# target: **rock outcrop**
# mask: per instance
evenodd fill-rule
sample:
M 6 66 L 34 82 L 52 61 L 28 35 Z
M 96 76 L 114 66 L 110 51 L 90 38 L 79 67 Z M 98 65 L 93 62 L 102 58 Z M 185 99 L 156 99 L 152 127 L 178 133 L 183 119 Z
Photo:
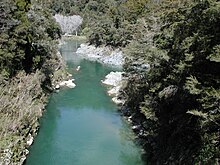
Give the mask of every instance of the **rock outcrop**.
M 76 53 L 80 55 L 84 58 L 88 59 L 92 61 L 97 61 L 106 64 L 117 66 L 122 66 L 124 62 L 124 59 L 123 54 L 121 50 L 117 49 L 114 50 L 109 47 L 96 47 L 92 45 L 85 44 L 81 44 L 80 47 L 81 48 L 78 48 Z
M 112 100 L 112 101 L 118 105 L 122 105 L 124 104 L 124 100 L 122 99 L 120 99 L 119 94 L 121 88 L 123 84 L 123 81 L 122 76 L 123 72 L 111 72 L 107 75 L 106 76 L 104 81 L 102 81 L 103 84 L 108 85 L 108 94 L 113 97 Z

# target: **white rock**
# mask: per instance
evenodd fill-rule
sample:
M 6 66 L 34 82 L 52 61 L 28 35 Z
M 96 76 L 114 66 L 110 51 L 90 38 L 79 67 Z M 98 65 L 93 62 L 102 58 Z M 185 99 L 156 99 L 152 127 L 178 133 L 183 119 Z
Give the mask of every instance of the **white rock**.
M 70 80 L 66 81 L 66 86 L 70 88 L 74 88 L 76 85 L 71 81 L 73 80 Z
M 105 80 L 103 81 L 102 79 L 101 81 L 103 84 L 111 86 L 110 87 L 109 91 L 108 89 L 108 94 L 111 96 L 113 96 L 112 101 L 117 104 L 119 105 L 124 104 L 124 100 L 118 99 L 118 95 L 122 85 L 122 76 L 123 72 L 110 72 L 109 74 L 105 76 Z
M 60 87 L 60 85 L 58 83 L 55 87 L 55 89 L 59 89 Z
M 133 128 L 131 129 L 137 129 L 141 126 L 135 125 L 131 127 Z
M 75 88 L 76 86 L 73 82 L 72 84 L 68 84 L 67 87 L 71 88 Z
M 103 63 L 112 65 L 121 66 L 123 65 L 124 61 L 123 53 L 119 49 L 113 50 L 109 47 L 96 47 L 92 45 L 85 44 L 81 44 L 79 48 L 77 49 L 76 53 L 80 55 L 84 58 L 86 58 L 93 61 L 97 61 Z
M 74 79 L 69 79 L 71 80 L 63 81 L 59 83 L 60 87 L 65 86 L 69 87 L 70 88 L 74 88 L 76 86 L 75 83 L 72 82 L 76 80 Z
M 79 71 L 80 70 L 80 66 L 77 66 L 76 71 Z
M 61 86 L 65 86 L 66 85 L 66 81 L 63 81 L 58 84 Z
M 120 105 L 124 104 L 124 101 L 117 98 L 118 97 L 113 97 L 112 100 L 115 104 Z
M 126 120 L 131 123 L 133 121 L 129 118 Z
M 115 87 L 114 87 L 108 91 L 108 93 L 110 96 L 117 95 L 118 94 L 121 87 L 122 86 L 117 86 Z
M 28 147 L 29 146 L 33 143 L 34 138 L 30 135 L 29 134 L 29 138 L 26 143 L 27 143 Z
M 113 51 L 110 56 L 106 56 L 102 58 L 103 63 L 109 64 L 113 65 L 122 66 L 124 62 L 124 60 L 123 56 L 122 51 L 116 50 L 117 51 Z
M 123 72 L 110 72 L 105 78 L 105 80 L 101 82 L 104 84 L 112 86 L 116 86 L 119 85 L 120 81 L 121 83 L 122 77 Z
M 58 83 L 55 87 L 55 89 L 59 89 L 60 87 L 60 85 Z

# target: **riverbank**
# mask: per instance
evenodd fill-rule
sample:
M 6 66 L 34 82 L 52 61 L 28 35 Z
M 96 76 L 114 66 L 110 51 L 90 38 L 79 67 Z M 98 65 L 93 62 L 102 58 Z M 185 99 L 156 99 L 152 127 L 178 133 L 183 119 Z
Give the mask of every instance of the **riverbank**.
M 1 133 L 1 152 L 0 154 L 1 158 L 0 160 L 1 164 L 22 164 L 26 157 L 28 153 L 27 149 L 32 142 L 32 138 L 36 133 L 39 125 L 38 120 L 41 116 L 45 106 L 47 95 L 48 94 L 44 93 L 41 87 L 42 74 L 39 72 L 27 76 L 24 72 L 19 72 L 17 76 L 10 81 L 3 85 L 1 85 L 1 92 L 2 94 L 0 99 L 1 103 L 0 108 L 6 110 L 7 106 L 7 113 L 1 112 L 1 127 L 0 125 Z M 12 114 L 10 116 L 9 112 Z
M 82 57 L 83 58 L 93 61 L 97 61 L 101 63 L 106 65 L 110 65 L 114 67 L 122 68 L 122 67 L 124 63 L 124 56 L 121 50 L 119 49 L 113 49 L 109 47 L 103 47 L 105 46 L 100 47 L 96 47 L 92 45 L 86 44 L 81 44 L 79 48 L 77 49 L 76 53 Z M 107 86 L 108 91 L 107 93 L 112 97 L 112 101 L 116 104 L 118 105 L 122 105 L 124 104 L 124 100 L 121 99 L 119 95 L 120 91 L 121 88 L 124 82 L 122 74 L 124 73 L 122 72 L 110 72 L 109 74 L 105 76 L 105 80 L 100 81 Z
M 100 63 L 116 66 L 121 68 L 124 63 L 124 57 L 122 51 L 119 49 L 113 49 L 109 47 L 96 47 L 92 45 L 86 44 L 81 44 L 79 48 L 78 48 L 76 53 L 83 57 L 84 58 L 89 59 L 87 60 L 102 62 Z
M 93 61 L 97 61 L 103 64 L 115 66 L 119 68 L 122 68 L 124 63 L 124 55 L 120 49 L 115 50 L 109 47 L 96 47 L 92 45 L 85 44 L 81 44 L 76 53 L 83 57 L 84 58 Z M 112 97 L 112 100 L 114 103 L 122 108 L 126 101 L 121 95 L 121 93 L 123 89 L 126 85 L 127 83 L 127 79 L 123 76 L 124 72 L 119 71 L 113 72 L 113 71 L 106 75 L 104 80 L 101 80 L 101 84 L 102 83 L 107 86 L 107 91 L 108 95 Z M 139 142 L 143 145 L 145 138 L 145 129 L 142 123 L 143 123 L 144 119 L 144 115 L 140 113 L 133 113 L 127 109 L 123 110 L 125 108 L 121 109 L 122 114 L 124 117 L 130 124 L 137 137 Z M 143 66 L 140 67 L 145 67 L 145 65 Z
M 42 70 L 37 70 L 35 73 L 27 74 L 23 71 L 20 72 L 13 78 L 11 80 L 2 82 L 0 86 L 0 111 L 0 119 L 1 123 L 0 128 L 0 164 L 8 165 L 11 164 L 21 165 L 25 161 L 26 157 L 29 152 L 28 150 L 29 146 L 33 143 L 33 140 L 36 135 L 39 128 L 39 119 L 42 115 L 46 106 L 49 94 L 53 91 L 53 85 L 66 78 L 68 74 L 65 70 L 65 64 L 62 59 L 62 58 L 58 52 L 55 59 L 52 59 L 46 62 L 46 63 L 52 67 L 53 73 L 47 76 Z
M 76 50 L 77 41 L 73 40 L 74 41 L 66 41 L 66 43 L 60 50 L 64 60 L 66 61 L 68 72 L 73 75 L 77 86 L 73 89 L 63 89 L 56 93 L 52 94 L 43 118 L 40 123 L 41 127 L 33 145 L 30 148 L 30 153 L 26 161 L 26 165 L 37 165 L 41 164 L 52 165 L 66 164 L 83 165 L 81 164 L 97 165 L 101 164 L 110 165 L 114 164 L 121 165 L 143 165 L 140 157 L 141 153 L 139 146 L 135 145 L 133 140 L 134 136 L 130 128 L 117 110 L 117 106 L 112 102 L 110 97 L 106 93 L 106 87 L 99 82 L 107 75 L 107 74 L 116 69 L 110 66 L 104 65 L 100 63 L 87 60 L 79 60 L 81 59 L 78 55 L 74 53 Z M 77 66 L 81 66 L 80 70 L 76 71 Z
M 127 84 L 128 80 L 125 76 L 123 76 L 124 72 L 118 72 L 120 71 L 113 72 L 113 71 L 106 75 L 104 80 L 101 80 L 102 83 L 107 86 L 107 91 L 108 95 L 112 97 L 112 101 L 117 105 L 120 106 L 120 110 L 122 114 L 122 115 L 128 122 L 136 136 L 136 142 L 142 146 L 143 148 L 147 147 L 145 146 L 146 134 L 146 129 L 145 120 L 146 118 L 142 113 L 138 112 L 133 112 L 124 106 L 125 102 L 126 102 L 126 98 L 122 97 L 121 93 L 123 92 L 124 88 Z M 122 68 L 125 61 L 124 60 L 124 55 L 120 49 L 115 50 L 109 47 L 96 47 L 92 45 L 85 44 L 81 44 L 80 48 L 78 48 L 77 53 L 78 54 L 84 58 L 93 61 L 97 61 L 103 64 L 107 65 L 111 65 L 120 68 Z M 149 68 L 149 65 L 145 64 L 140 64 L 140 68 L 143 69 Z M 142 152 L 142 156 L 144 160 L 146 156 L 146 153 L 143 149 Z
M 105 76 L 105 79 L 101 81 L 104 85 L 107 85 L 108 92 L 107 90 L 108 95 L 112 97 L 112 101 L 116 104 L 121 106 L 122 105 L 123 105 L 125 101 L 124 100 L 120 98 L 120 90 L 122 87 L 124 83 L 123 76 L 123 72 L 110 72 L 109 74 Z

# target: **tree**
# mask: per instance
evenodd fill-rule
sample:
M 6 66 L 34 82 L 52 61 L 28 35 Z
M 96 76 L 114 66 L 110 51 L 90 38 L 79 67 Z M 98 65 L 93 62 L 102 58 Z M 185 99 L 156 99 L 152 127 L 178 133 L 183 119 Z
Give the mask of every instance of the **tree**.
M 153 164 L 218 164 L 220 152 L 219 148 L 220 108 L 219 110 L 220 100 L 219 92 L 220 90 L 220 65 L 219 60 L 220 56 L 219 52 L 220 36 L 220 10 L 219 2 L 214 0 L 207 0 L 194 3 L 191 6 L 178 8 L 174 10 L 169 10 L 170 13 L 164 17 L 164 24 L 160 32 L 155 34 L 153 45 L 148 45 L 140 42 L 127 49 L 131 56 L 125 68 L 127 72 L 129 82 L 126 91 L 128 100 L 127 105 L 132 108 L 132 112 L 140 113 L 144 114 L 146 118 L 142 124 L 145 131 L 143 137 L 145 141 L 144 146 L 149 155 L 148 156 L 149 162 Z M 150 65 L 150 69 L 144 72 L 138 61 L 139 60 Z M 138 100 L 133 98 L 134 95 L 138 95 Z
M 28 73 L 33 71 L 41 67 L 45 61 L 45 59 L 51 58 L 51 48 L 50 43 L 55 39 L 59 38 L 59 27 L 55 23 L 55 21 L 51 18 L 51 14 L 46 11 L 39 11 L 43 8 L 32 5 L 29 1 L 21 0 L 17 0 L 15 1 L 11 0 L 6 2 L 5 0 L 1 2 L 0 10 L 2 14 L 0 15 L 1 37 L 0 41 L 1 45 L 0 49 L 1 61 L 0 72 L 6 79 L 16 74 L 18 70 L 24 70 Z
M 79 27 L 82 23 L 83 19 L 81 16 L 77 15 L 69 16 L 65 16 L 58 14 L 57 13 L 54 17 L 59 24 L 63 33 L 72 34 L 75 30 L 75 34 L 77 37 L 77 31 Z

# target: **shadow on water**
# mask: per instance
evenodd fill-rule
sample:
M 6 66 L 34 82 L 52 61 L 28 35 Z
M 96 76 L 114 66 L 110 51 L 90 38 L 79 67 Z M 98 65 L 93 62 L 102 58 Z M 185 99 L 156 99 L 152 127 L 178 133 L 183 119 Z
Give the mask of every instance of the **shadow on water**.
M 140 148 L 134 144 L 132 132 L 126 123 L 122 119 L 117 111 L 117 107 L 113 103 L 110 98 L 106 93 L 106 87 L 101 84 L 101 79 L 104 79 L 105 75 L 115 69 L 111 67 L 105 66 L 99 63 L 82 59 L 75 54 L 76 48 L 79 44 L 74 41 L 68 41 L 60 49 L 63 56 L 67 63 L 69 72 L 73 75 L 76 85 L 75 89 L 70 89 L 64 88 L 57 93 L 53 93 L 51 96 L 45 112 L 40 122 L 41 126 L 39 133 L 35 140 L 34 144 L 30 148 L 30 153 L 26 161 L 26 165 L 58 165 L 62 164 L 69 165 L 142 165 L 144 164 L 141 159 Z M 77 73 L 76 68 L 79 64 L 81 68 Z

